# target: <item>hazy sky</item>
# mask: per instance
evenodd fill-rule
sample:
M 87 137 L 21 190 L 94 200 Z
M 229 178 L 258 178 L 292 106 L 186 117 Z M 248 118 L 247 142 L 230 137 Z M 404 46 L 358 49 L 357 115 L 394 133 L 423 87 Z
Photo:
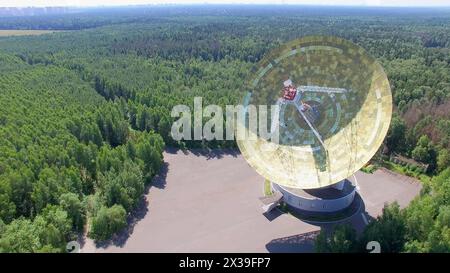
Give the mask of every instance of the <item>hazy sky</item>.
M 328 5 L 349 5 L 382 6 L 450 6 L 450 0 L 252 0 L 199 0 L 0 0 L 0 7 L 46 6 L 90 6 L 113 5 L 125 5 L 148 4 L 179 3 L 186 4 L 197 3 L 195 4 L 206 3 L 216 4 L 225 3 L 247 3 L 270 4 L 305 4 Z

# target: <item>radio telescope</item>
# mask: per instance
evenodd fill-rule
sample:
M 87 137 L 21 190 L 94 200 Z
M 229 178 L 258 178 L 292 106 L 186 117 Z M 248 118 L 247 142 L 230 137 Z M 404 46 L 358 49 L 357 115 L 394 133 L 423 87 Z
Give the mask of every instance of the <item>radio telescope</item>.
M 353 202 L 356 186 L 353 177 L 354 173 L 366 164 L 378 150 L 388 130 L 392 112 L 392 97 L 387 77 L 381 65 L 360 47 L 346 40 L 334 37 L 312 36 L 292 41 L 270 52 L 251 72 L 245 87 L 246 91 L 243 102 L 244 109 L 248 109 L 249 105 L 278 105 L 279 111 L 268 116 L 270 133 L 278 133 L 280 140 L 276 143 L 261 137 L 250 125 L 246 117 L 237 120 L 238 130 L 243 130 L 250 136 L 236 141 L 246 161 L 261 175 L 272 183 L 272 187 L 290 206 L 300 210 L 323 212 L 330 212 L 342 210 Z

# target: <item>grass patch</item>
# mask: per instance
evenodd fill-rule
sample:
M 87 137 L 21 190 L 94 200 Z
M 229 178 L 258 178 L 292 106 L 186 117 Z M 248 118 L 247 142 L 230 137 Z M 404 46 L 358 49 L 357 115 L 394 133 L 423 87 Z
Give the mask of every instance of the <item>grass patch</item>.
M 360 169 L 361 171 L 365 173 L 372 174 L 377 168 L 378 167 L 372 164 L 369 164 L 365 166 Z
M 265 179 L 264 184 L 264 192 L 266 197 L 269 196 L 273 195 L 273 190 L 272 192 L 271 184 L 269 180 Z

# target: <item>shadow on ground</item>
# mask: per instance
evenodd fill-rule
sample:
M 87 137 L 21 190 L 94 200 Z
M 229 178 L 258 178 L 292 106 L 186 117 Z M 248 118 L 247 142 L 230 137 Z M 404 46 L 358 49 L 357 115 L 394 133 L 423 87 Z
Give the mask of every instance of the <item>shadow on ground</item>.
M 319 233 L 319 231 L 315 231 L 311 232 L 297 235 L 275 239 L 266 244 L 266 248 L 269 252 L 274 253 L 309 253 L 314 252 L 314 242 L 315 238 Z
M 145 217 L 148 212 L 148 202 L 146 197 L 152 187 L 160 189 L 164 189 L 166 184 L 166 179 L 169 168 L 169 164 L 166 162 L 164 162 L 159 175 L 155 176 L 152 182 L 148 185 L 146 187 L 143 195 L 137 206 L 129 216 L 127 220 L 127 227 L 122 231 L 117 234 L 110 240 L 99 242 L 95 242 L 97 247 L 102 248 L 106 248 L 112 245 L 120 247 L 123 247 L 130 236 L 133 232 L 135 225 L 141 220 Z M 85 238 L 83 238 L 80 244 L 84 245 Z
M 267 218 L 265 219 L 269 220 L 271 222 L 281 215 L 283 214 L 283 212 L 277 209 L 274 209 L 268 212 L 262 214 Z
M 331 234 L 332 230 L 338 225 L 349 224 L 355 229 L 358 234 L 362 233 L 366 225 L 366 221 L 369 222 L 374 219 L 366 210 L 365 204 L 359 193 L 355 197 L 355 201 L 359 203 L 359 209 L 354 213 L 345 219 L 334 222 L 322 222 L 324 223 L 309 221 L 304 221 L 310 224 L 319 227 L 321 230 L 275 239 L 266 244 L 266 249 L 272 253 L 307 253 L 314 252 L 314 242 L 317 235 L 322 231 L 326 232 L 327 234 Z M 276 209 L 269 213 L 264 215 L 269 221 L 271 221 L 282 214 L 284 213 Z M 298 219 L 300 221 L 304 220 Z M 293 217 L 297 217 L 293 215 Z
M 204 148 L 206 149 L 196 148 L 192 149 L 182 150 L 178 148 L 171 147 L 167 147 L 164 151 L 170 154 L 175 154 L 181 151 L 185 154 L 191 153 L 192 154 L 196 156 L 199 156 L 206 157 L 206 159 L 219 159 L 226 155 L 230 155 L 234 157 L 237 157 L 240 153 L 241 152 L 237 149 L 226 148 L 222 149 L 212 149 Z
M 169 170 L 169 163 L 165 162 L 164 162 L 159 174 L 154 177 L 152 182 L 149 185 L 146 190 L 146 194 L 145 192 L 146 195 L 151 187 L 155 187 L 159 189 L 164 189 L 166 185 L 166 182 L 167 174 Z

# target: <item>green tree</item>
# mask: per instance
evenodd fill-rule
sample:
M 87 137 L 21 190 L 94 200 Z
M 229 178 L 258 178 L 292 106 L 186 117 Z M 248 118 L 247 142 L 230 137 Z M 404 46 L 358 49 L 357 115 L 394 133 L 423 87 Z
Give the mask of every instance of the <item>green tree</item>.
M 415 147 L 412 152 L 412 157 L 416 160 L 417 160 L 425 163 L 430 164 L 429 170 L 434 170 L 436 163 L 436 153 L 435 148 L 433 144 L 430 139 L 426 135 L 422 135 L 419 139 Z
M 15 205 L 17 214 L 23 216 L 30 216 L 33 204 L 31 198 L 31 194 L 33 189 L 33 185 L 32 183 L 34 179 L 33 174 L 28 168 L 21 168 L 18 173 L 11 173 L 8 178 L 9 178 L 9 182 L 11 187 L 11 198 Z
M 106 201 L 106 205 L 111 206 L 115 204 L 119 204 L 128 211 L 135 207 L 144 191 L 144 182 L 141 169 L 137 164 L 127 160 L 124 164 L 123 170 L 116 172 L 114 169 L 106 173 L 106 175 L 100 178 L 103 188 L 103 195 Z
M 342 225 L 336 225 L 333 229 L 329 235 L 323 228 L 320 233 L 316 238 L 315 245 L 316 252 L 323 253 L 345 253 L 354 252 L 357 250 L 358 244 L 357 235 L 355 230 L 348 224 Z
M 55 205 L 49 205 L 43 210 L 41 214 L 34 219 L 33 224 L 35 227 L 35 231 L 40 240 L 41 245 L 49 249 L 50 248 L 56 251 L 63 251 L 67 243 L 67 242 L 71 240 L 71 234 L 72 222 L 70 218 L 68 217 L 68 213 L 60 207 Z
M 408 240 L 414 240 L 423 241 L 427 238 L 429 234 L 433 229 L 435 219 L 438 213 L 438 207 L 434 199 L 430 195 L 426 195 L 419 199 L 415 199 L 406 210 L 405 222 L 407 229 Z
M 114 234 L 122 229 L 126 226 L 126 212 L 124 208 L 120 205 L 115 205 L 109 208 L 107 207 L 101 207 L 96 216 L 92 220 L 91 229 L 89 233 L 90 237 L 96 240 L 105 240 L 109 238 Z
M 63 188 L 60 182 L 57 175 L 53 169 L 45 168 L 39 175 L 39 179 L 34 186 L 32 194 L 32 199 L 35 205 L 35 209 L 38 213 L 45 207 L 49 204 L 56 204 Z
M 442 171 L 450 166 L 450 155 L 449 151 L 445 148 L 441 149 L 440 149 L 438 154 L 437 161 L 437 169 L 439 172 Z
M 67 194 L 62 194 L 59 199 L 59 203 L 62 209 L 66 211 L 68 216 L 71 220 L 73 224 L 74 229 L 78 231 L 81 231 L 83 227 L 85 220 L 85 210 L 83 204 L 75 193 L 65 193 Z
M 2 220 L 8 223 L 9 222 L 13 220 L 16 212 L 16 207 L 14 203 L 10 200 L 11 192 L 11 188 L 8 182 L 0 177 L 0 220 Z
M 365 246 L 369 241 L 376 241 L 380 243 L 381 248 L 381 252 L 401 252 L 403 248 L 406 238 L 405 239 L 406 232 L 404 215 L 401 211 L 399 206 L 397 203 L 393 203 L 384 207 L 381 215 L 367 225 L 360 239 L 361 246 Z
M 405 146 L 405 142 L 406 126 L 403 120 L 399 117 L 395 115 L 392 119 L 391 122 L 390 126 L 386 139 L 386 144 L 389 150 L 389 152 L 401 152 L 404 150 Z
M 37 235 L 35 228 L 31 220 L 22 218 L 13 220 L 9 225 L 7 225 L 4 229 L 1 237 L 0 235 L 0 252 L 7 253 L 28 253 L 35 252 L 42 247 L 40 239 Z

